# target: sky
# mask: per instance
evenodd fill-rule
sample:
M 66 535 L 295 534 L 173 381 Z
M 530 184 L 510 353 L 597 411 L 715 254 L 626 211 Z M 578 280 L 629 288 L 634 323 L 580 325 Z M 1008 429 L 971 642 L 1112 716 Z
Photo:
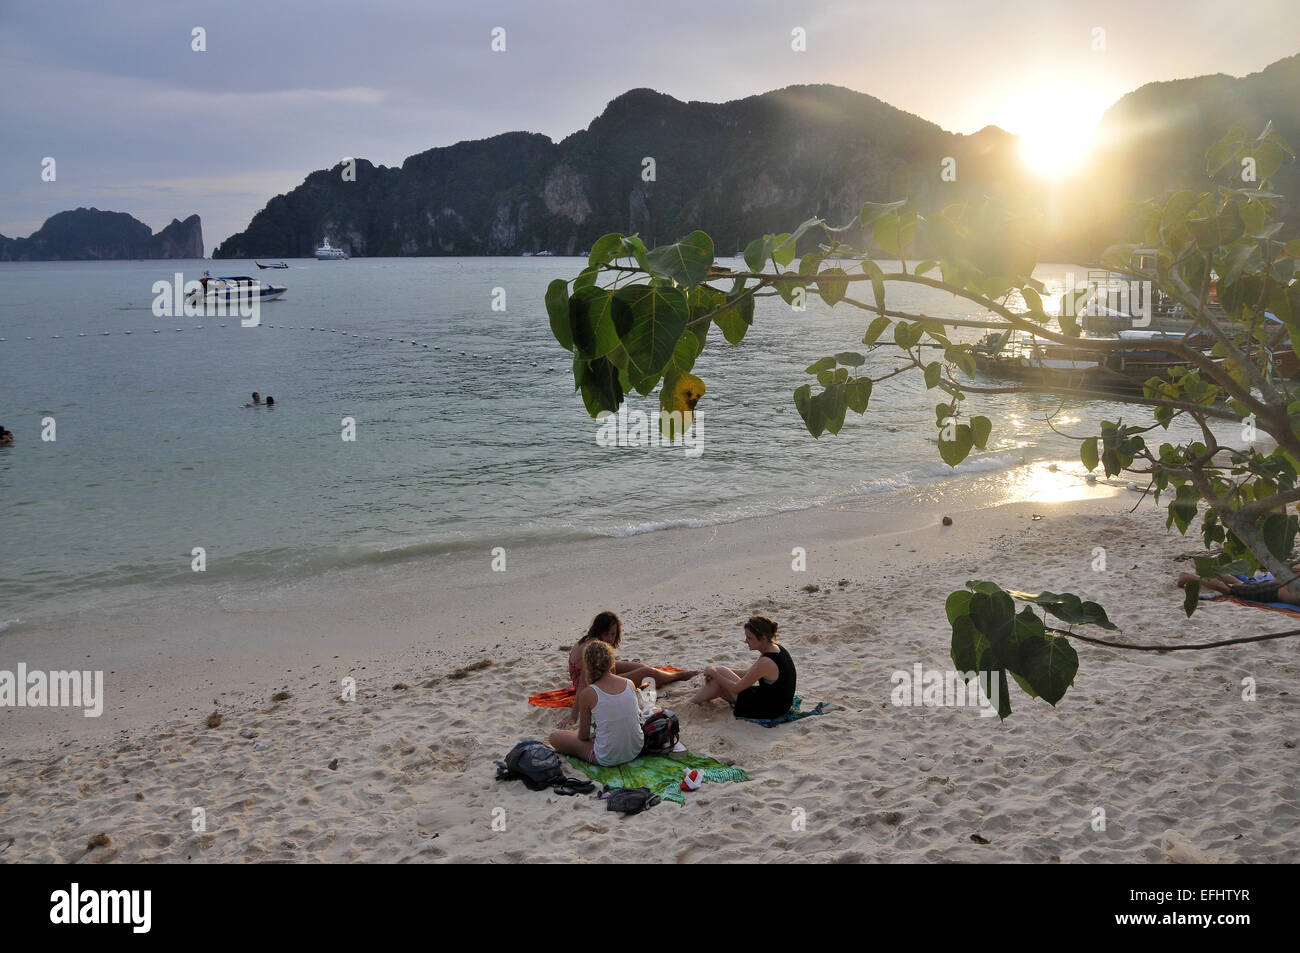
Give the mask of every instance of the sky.
M 1220 72 L 1241 77 L 1300 50 L 1295 0 L 1075 0 L 905 0 L 814 2 L 754 0 L 505 2 L 452 0 L 273 0 L 73 2 L 0 2 L 0 234 L 25 237 L 55 212 L 81 206 L 128 212 L 158 231 L 172 219 L 201 214 L 207 251 L 245 225 L 270 197 L 294 188 L 309 173 L 352 155 L 390 166 L 428 148 L 515 130 L 538 131 L 558 140 L 588 125 L 612 98 L 633 87 L 651 87 L 684 100 L 723 102 L 795 84 L 831 83 L 859 90 L 956 132 L 971 133 L 991 123 L 1028 137 L 1062 125 L 1093 124 L 1111 103 L 1145 83 Z M 54 181 L 42 181 L 45 158 L 54 158 Z M 492 50 L 494 28 L 504 29 L 504 50 Z M 197 28 L 207 49 L 195 51 Z

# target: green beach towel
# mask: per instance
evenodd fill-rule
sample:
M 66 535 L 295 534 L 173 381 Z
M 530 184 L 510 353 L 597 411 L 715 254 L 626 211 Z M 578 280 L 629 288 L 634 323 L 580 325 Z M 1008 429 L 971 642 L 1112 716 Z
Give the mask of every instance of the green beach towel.
M 614 788 L 647 787 L 663 800 L 683 804 L 685 799 L 680 786 L 685 771 L 692 768 L 699 770 L 704 782 L 749 781 L 748 775 L 742 769 L 725 765 L 715 759 L 687 753 L 677 757 L 655 755 L 641 756 L 623 765 L 608 767 L 591 764 L 573 756 L 568 756 L 569 763 L 598 783 Z

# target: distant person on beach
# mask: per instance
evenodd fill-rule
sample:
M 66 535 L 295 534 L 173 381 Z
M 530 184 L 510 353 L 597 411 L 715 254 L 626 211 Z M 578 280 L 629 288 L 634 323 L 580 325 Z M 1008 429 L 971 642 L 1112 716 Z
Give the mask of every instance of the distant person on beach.
M 1193 573 L 1184 572 L 1178 576 L 1177 585 L 1184 588 L 1189 582 L 1199 581 L 1203 589 L 1238 598 L 1261 602 L 1284 602 L 1300 606 L 1300 578 L 1283 585 L 1279 585 L 1277 579 L 1257 580 L 1244 580 L 1237 576 L 1222 574 L 1212 579 L 1204 579 Z M 1300 563 L 1290 567 L 1292 573 L 1300 576 Z
M 548 744 L 558 752 L 575 756 L 587 762 L 604 766 L 614 766 L 630 762 L 641 754 L 645 738 L 640 718 L 640 708 L 636 686 L 628 679 L 614 673 L 616 662 L 614 650 L 600 638 L 586 642 L 582 656 L 586 685 L 574 698 L 579 722 L 577 731 L 557 729 L 549 735 Z
M 595 617 L 586 634 L 570 650 L 568 661 L 568 674 L 577 694 L 581 694 L 587 683 L 583 661 L 585 648 L 594 641 L 602 641 L 616 651 L 620 647 L 622 635 L 621 621 L 617 615 L 610 611 L 602 611 Z M 657 689 L 677 681 L 687 680 L 698 675 L 697 671 L 667 672 L 639 662 L 629 661 L 616 661 L 614 672 L 640 686 L 647 677 L 653 679 Z M 578 716 L 576 695 L 574 705 L 569 717 L 563 724 L 573 724 Z
M 243 407 L 251 407 L 259 405 L 263 402 L 259 393 L 255 391 L 252 394 L 252 399 L 250 403 L 246 403 Z
M 724 666 L 709 667 L 704 670 L 706 682 L 690 701 L 702 703 L 721 697 L 733 704 L 735 717 L 767 719 L 776 718 L 786 714 L 792 706 L 796 688 L 796 672 L 793 660 L 785 648 L 777 644 L 777 623 L 766 617 L 754 616 L 744 624 L 745 645 L 752 651 L 760 653 L 760 657 L 742 674 Z
M 0 446 L 12 445 L 14 438 L 14 433 L 1 426 L 0 427 Z

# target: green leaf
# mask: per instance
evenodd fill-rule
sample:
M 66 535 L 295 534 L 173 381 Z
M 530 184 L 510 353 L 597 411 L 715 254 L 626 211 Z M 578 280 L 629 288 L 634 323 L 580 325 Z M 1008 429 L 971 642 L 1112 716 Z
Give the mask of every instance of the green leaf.
M 745 320 L 738 308 L 732 307 L 719 312 L 714 317 L 714 322 L 722 331 L 726 340 L 733 346 L 738 345 L 744 337 L 751 324 Z
M 822 358 L 805 368 L 805 373 L 811 374 L 815 374 L 835 368 L 837 361 L 835 357 L 826 356 Z
M 933 260 L 926 260 L 917 265 L 914 271 L 915 275 L 920 276 L 936 267 L 938 263 Z
M 553 335 L 566 350 L 573 351 L 574 345 L 569 310 L 569 298 L 566 280 L 558 278 L 549 283 L 545 296 L 545 302 Z
M 867 259 L 862 262 L 862 271 L 869 275 L 871 279 L 875 301 L 878 310 L 883 312 L 885 308 L 885 288 L 882 271 L 874 261 Z M 881 320 L 885 317 L 882 313 L 877 320 Z
M 846 415 L 847 403 L 844 384 L 837 383 L 826 387 L 821 394 L 814 398 L 813 403 L 820 403 L 827 431 L 835 435 L 840 432 Z
M 935 361 L 926 366 L 924 370 L 924 378 L 927 389 L 931 389 L 938 385 L 942 375 L 943 365 L 940 361 Z
M 1080 450 L 1081 460 L 1085 467 L 1090 471 L 1095 470 L 1099 463 L 1098 438 L 1094 437 L 1083 441 Z
M 971 418 L 972 437 L 974 445 L 982 449 L 986 449 L 987 440 L 991 432 L 991 422 L 989 418 L 982 416 L 975 416 Z
M 863 355 L 857 352 L 840 352 L 833 356 L 837 364 L 849 367 L 858 367 L 864 364 L 866 359 Z
M 1184 602 L 1183 606 L 1186 616 L 1191 617 L 1198 605 L 1201 583 L 1199 579 L 1195 579 L 1185 584 L 1185 589 Z
M 676 288 L 640 284 L 622 287 L 616 294 L 617 298 L 630 309 L 632 320 L 631 328 L 623 335 L 622 341 L 631 361 L 643 375 L 660 374 L 671 360 L 678 340 L 684 332 L 689 319 L 689 311 L 685 295 Z
M 749 270 L 756 273 L 763 271 L 773 246 L 773 237 L 769 235 L 761 239 L 755 239 L 748 244 L 744 252 L 744 259 Z
M 812 398 L 810 385 L 805 384 L 795 390 L 794 395 L 795 405 L 809 432 L 815 438 L 819 438 L 826 428 L 823 408 L 821 402 Z
M 588 260 L 590 266 L 603 266 L 621 255 L 623 247 L 624 236 L 619 233 L 609 233 L 600 237 L 591 247 Z
M 712 239 L 705 232 L 697 230 L 672 245 L 658 247 L 648 253 L 646 257 L 651 271 L 671 278 L 679 284 L 688 287 L 696 285 L 707 277 L 714 260 L 714 245 Z
M 874 319 L 869 326 L 862 342 L 865 346 L 874 344 L 883 332 L 891 323 L 891 319 L 882 315 Z
M 848 282 L 844 280 L 835 280 L 826 276 L 846 276 L 845 270 L 837 267 L 825 269 L 819 274 L 817 284 L 819 293 L 826 305 L 833 306 L 843 299 L 847 291 Z
M 781 267 L 786 267 L 792 263 L 795 253 L 795 244 L 790 233 L 783 233 L 773 237 L 773 246 L 771 250 L 771 255 L 775 263 Z
M 1098 603 L 1082 600 L 1077 595 L 1070 593 L 1059 594 L 1048 591 L 1033 593 L 1008 590 L 1008 594 L 1017 600 L 1038 605 L 1054 616 L 1071 625 L 1093 624 L 1105 629 L 1112 630 L 1118 629 L 1108 618 L 1103 608 Z
M 1045 632 L 1041 620 L 1027 607 L 1017 619 L 1019 632 L 1017 673 L 1023 677 L 1037 695 L 1055 707 L 1072 684 L 1078 669 L 1078 656 L 1066 638 Z
M 674 348 L 670 366 L 681 372 L 689 372 L 693 367 L 696 359 L 703 348 L 703 343 L 694 332 L 687 332 L 679 338 Z
M 878 246 L 901 260 L 905 257 L 906 250 L 914 238 L 917 226 L 917 217 L 915 211 L 902 214 L 887 214 L 875 221 L 872 227 L 872 236 Z
M 883 216 L 900 208 L 907 203 L 905 199 L 890 203 L 878 203 L 868 202 L 863 205 L 859 215 L 859 220 L 863 226 L 871 226 L 875 221 Z
M 941 459 L 951 467 L 955 467 L 963 461 L 969 454 L 973 445 L 973 436 L 970 426 L 966 424 L 957 424 L 955 430 L 955 439 L 951 442 L 943 440 L 941 435 L 939 442 L 939 448 Z
M 872 381 L 868 378 L 855 378 L 846 383 L 845 392 L 847 405 L 856 413 L 862 414 L 866 411 L 872 390 Z
M 609 361 L 604 358 L 599 358 L 593 361 L 587 362 L 582 370 L 580 388 L 583 400 L 589 415 L 594 418 L 602 411 L 616 412 L 623 401 L 624 392 L 619 380 L 619 370 Z

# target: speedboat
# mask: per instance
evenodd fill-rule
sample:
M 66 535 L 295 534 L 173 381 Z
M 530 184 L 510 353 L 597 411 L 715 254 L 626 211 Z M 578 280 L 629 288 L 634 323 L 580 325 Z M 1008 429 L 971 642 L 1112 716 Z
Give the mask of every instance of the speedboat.
M 207 278 L 205 287 L 193 290 L 185 299 L 187 304 L 209 307 L 219 306 L 227 308 L 250 304 L 255 301 L 259 303 L 276 299 L 285 293 L 286 287 L 273 285 L 248 276 L 221 276 Z
M 315 250 L 315 257 L 319 260 L 346 260 L 348 257 L 347 253 L 341 248 L 331 246 L 327 235 L 323 240 L 322 245 Z
M 284 262 L 275 262 L 267 264 L 263 264 L 259 262 L 255 262 L 255 263 L 259 269 L 287 269 L 289 266 Z

